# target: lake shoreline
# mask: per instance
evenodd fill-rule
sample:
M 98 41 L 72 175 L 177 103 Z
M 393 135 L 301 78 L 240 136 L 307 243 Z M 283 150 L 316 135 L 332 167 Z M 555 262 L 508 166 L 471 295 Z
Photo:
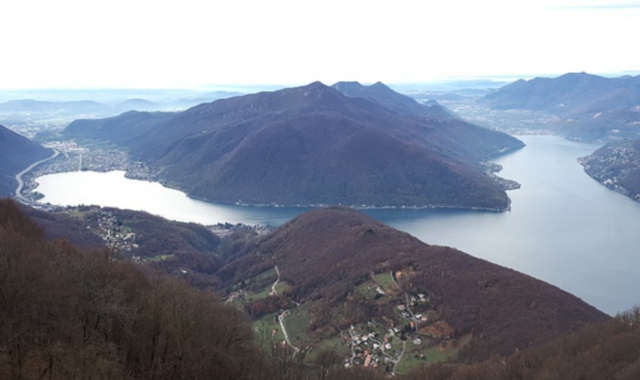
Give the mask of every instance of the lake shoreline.
M 454 247 L 477 257 L 524 273 L 552 284 L 575 295 L 611 315 L 640 303 L 640 298 L 634 290 L 640 288 L 640 258 L 636 253 L 640 240 L 635 227 L 640 223 L 640 204 L 599 184 L 586 174 L 576 159 L 592 152 L 597 147 L 552 136 L 531 136 L 524 138 L 527 148 L 498 158 L 494 162 L 502 166 L 501 175 L 515 180 L 522 185 L 518 191 L 509 192 L 510 212 L 453 208 L 381 208 L 354 206 L 366 214 L 397 229 L 404 231 L 429 244 Z M 280 226 L 310 208 L 305 206 L 214 204 L 195 199 L 178 190 L 168 188 L 159 183 L 124 178 L 124 173 L 73 172 L 40 177 L 37 181 L 46 182 L 37 189 L 46 196 L 40 201 L 64 205 L 93 204 L 105 207 L 141 210 L 173 220 L 211 225 L 221 223 Z

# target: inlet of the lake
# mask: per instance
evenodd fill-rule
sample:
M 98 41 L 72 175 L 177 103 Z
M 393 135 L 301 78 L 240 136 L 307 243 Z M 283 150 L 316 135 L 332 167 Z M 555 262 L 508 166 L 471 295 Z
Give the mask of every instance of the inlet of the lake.
M 363 210 L 368 214 L 385 223 L 410 233 L 428 243 L 452 246 L 478 257 L 522 272 L 548 282 L 576 295 L 589 303 L 610 314 L 625 310 L 640 303 L 640 204 L 599 184 L 586 175 L 575 159 L 595 151 L 596 145 L 572 142 L 553 136 L 526 136 L 521 138 L 527 144 L 526 148 L 494 160 L 504 167 L 501 176 L 518 181 L 523 187 L 508 193 L 512 200 L 511 211 L 502 213 L 461 210 L 429 210 L 395 209 Z M 279 225 L 308 209 L 287 207 L 254 207 L 213 204 L 190 199 L 182 192 L 164 187 L 157 183 L 126 179 L 123 172 L 98 173 L 94 172 L 74 172 L 46 175 L 38 178 L 38 191 L 45 195 L 41 202 L 59 205 L 95 205 L 142 210 L 174 220 L 213 224 L 220 222 Z

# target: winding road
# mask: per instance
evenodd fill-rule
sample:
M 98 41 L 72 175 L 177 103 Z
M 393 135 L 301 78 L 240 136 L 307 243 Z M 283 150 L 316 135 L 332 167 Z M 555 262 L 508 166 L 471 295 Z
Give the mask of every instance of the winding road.
M 59 151 L 54 149 L 53 155 L 48 158 L 38 161 L 32 164 L 22 171 L 15 176 L 16 181 L 18 182 L 18 186 L 16 190 L 16 197 L 21 201 L 25 203 L 31 203 L 31 201 L 22 195 L 22 188 L 24 187 L 24 183 L 22 179 L 22 176 L 27 173 L 35 167 L 40 164 L 44 162 L 48 161 L 57 157 L 60 153 Z
M 286 343 L 294 350 L 294 354 L 300 351 L 300 349 L 292 344 L 290 340 L 286 329 L 284 325 L 284 321 L 285 313 L 279 314 L 278 316 L 278 320 L 282 331 L 285 338 Z
M 275 288 L 280 280 L 280 274 L 279 270 L 277 266 L 274 266 L 275 270 L 277 274 L 277 278 L 273 285 L 272 286 L 270 295 L 277 295 L 277 292 Z
M 292 344 L 289 338 L 288 333 L 284 324 L 284 318 L 292 309 L 289 310 L 282 313 L 278 314 L 278 321 L 279 323 L 287 344 L 294 350 L 294 354 L 300 351 L 300 349 Z M 276 287 L 280 280 L 280 273 L 278 267 L 274 266 L 275 270 L 277 274 L 277 278 L 273 285 L 272 284 L 270 295 L 275 296 L 277 295 Z M 296 304 L 298 307 L 299 305 L 297 302 Z

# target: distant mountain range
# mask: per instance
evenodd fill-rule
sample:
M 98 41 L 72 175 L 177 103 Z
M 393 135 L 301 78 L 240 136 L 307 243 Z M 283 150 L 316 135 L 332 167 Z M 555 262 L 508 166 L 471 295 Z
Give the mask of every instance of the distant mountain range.
M 199 97 L 179 98 L 167 101 L 151 101 L 141 98 L 134 98 L 112 102 L 98 102 L 90 100 L 70 101 L 47 101 L 27 99 L 12 100 L 0 103 L 0 121 L 7 123 L 17 123 L 51 121 L 58 119 L 92 117 L 105 117 L 117 115 L 121 113 L 134 110 L 139 111 L 174 111 L 183 110 L 201 103 L 210 102 L 217 99 L 240 95 L 239 93 L 234 92 L 216 91 L 218 92 L 202 93 Z
M 13 195 L 18 185 L 15 179 L 15 175 L 27 168 L 30 164 L 45 158 L 51 155 L 51 151 L 32 141 L 0 125 L 0 196 L 9 196 Z
M 76 120 L 62 133 L 69 138 L 109 141 L 129 149 L 133 157 L 163 170 L 162 175 L 167 182 L 186 191 L 190 196 L 226 203 L 303 205 L 314 204 L 334 204 L 423 207 L 476 207 L 490 209 L 505 209 L 509 202 L 504 190 L 485 173 L 479 161 L 524 146 L 520 141 L 507 135 L 467 123 L 436 103 L 423 106 L 381 84 L 366 87 L 355 83 L 338 83 L 332 88 L 317 82 L 306 86 L 225 99 L 197 106 L 176 114 L 131 112 L 104 120 Z
M 557 126 L 561 132 L 571 138 L 594 140 L 602 140 L 640 136 L 640 76 L 626 76 L 614 78 L 608 78 L 582 73 L 569 73 L 556 78 L 537 78 L 530 80 L 519 80 L 503 87 L 479 99 L 479 103 L 495 109 L 504 110 L 518 109 L 544 112 L 561 117 Z

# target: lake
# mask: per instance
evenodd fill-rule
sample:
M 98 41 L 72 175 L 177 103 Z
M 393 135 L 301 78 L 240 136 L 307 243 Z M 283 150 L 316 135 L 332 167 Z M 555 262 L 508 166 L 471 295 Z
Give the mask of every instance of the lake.
M 363 210 L 369 215 L 396 228 L 406 231 L 428 243 L 452 246 L 478 257 L 519 271 L 548 282 L 574 294 L 607 313 L 614 314 L 640 303 L 640 203 L 607 189 L 586 175 L 575 159 L 594 151 L 599 146 L 568 141 L 554 136 L 519 136 L 527 144 L 526 148 L 494 160 L 504 167 L 501 176 L 518 181 L 523 187 L 508 193 L 512 200 L 511 211 L 502 213 L 459 210 L 425 210 L 399 209 Z M 164 187 L 157 183 L 126 179 L 123 172 L 98 173 L 94 172 L 75 172 L 48 175 L 38 178 L 38 191 L 46 196 L 40 202 L 61 205 L 89 204 L 142 210 L 174 220 L 213 224 L 220 222 L 280 225 L 309 208 L 275 207 L 254 207 L 214 204 L 190 199 L 182 192 Z

